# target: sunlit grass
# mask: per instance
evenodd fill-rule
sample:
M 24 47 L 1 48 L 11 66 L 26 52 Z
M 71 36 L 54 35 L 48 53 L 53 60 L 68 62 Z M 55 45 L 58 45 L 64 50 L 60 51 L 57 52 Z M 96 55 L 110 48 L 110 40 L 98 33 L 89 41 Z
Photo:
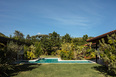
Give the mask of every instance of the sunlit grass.
M 101 73 L 100 71 L 95 68 L 97 68 L 101 67 L 101 65 L 95 64 L 44 64 L 40 65 L 28 65 L 30 66 L 25 65 L 21 65 L 22 69 L 21 71 L 21 68 L 19 72 L 17 69 L 17 73 L 11 75 L 15 75 L 12 77 L 106 77 L 105 74 Z

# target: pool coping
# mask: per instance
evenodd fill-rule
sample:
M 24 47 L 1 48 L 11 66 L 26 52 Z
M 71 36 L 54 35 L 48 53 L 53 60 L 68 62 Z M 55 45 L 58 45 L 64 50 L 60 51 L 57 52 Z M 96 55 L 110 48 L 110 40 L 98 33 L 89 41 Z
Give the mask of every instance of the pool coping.
M 18 63 L 21 64 L 96 64 L 96 62 L 89 60 L 63 60 L 60 58 L 44 58 L 47 59 L 58 59 L 58 61 L 90 61 L 92 63 Z M 40 59 L 43 59 L 41 58 L 37 58 L 39 59 L 29 60 L 22 60 L 25 61 L 36 61 Z

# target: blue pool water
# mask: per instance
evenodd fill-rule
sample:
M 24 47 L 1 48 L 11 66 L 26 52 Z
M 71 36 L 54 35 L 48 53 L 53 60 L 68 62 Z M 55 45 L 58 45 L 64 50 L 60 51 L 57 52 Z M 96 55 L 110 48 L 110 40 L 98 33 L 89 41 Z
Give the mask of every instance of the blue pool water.
M 93 63 L 89 61 L 82 61 L 84 60 L 76 61 L 78 60 L 72 61 L 68 60 L 70 61 L 63 61 L 65 60 L 59 61 L 58 62 L 58 58 L 52 58 L 54 59 L 50 58 L 52 59 L 48 58 L 44 58 L 40 59 L 36 61 L 29 61 L 29 63 Z

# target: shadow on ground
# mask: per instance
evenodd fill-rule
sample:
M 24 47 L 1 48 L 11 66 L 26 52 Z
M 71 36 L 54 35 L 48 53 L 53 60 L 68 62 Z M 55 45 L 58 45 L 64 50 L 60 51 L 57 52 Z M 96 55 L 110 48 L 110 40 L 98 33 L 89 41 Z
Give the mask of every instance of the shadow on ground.
M 112 73 L 114 72 L 108 71 L 108 68 L 106 66 L 102 65 L 100 66 L 96 66 L 92 68 L 98 71 L 103 74 L 104 74 L 105 77 L 110 77 L 108 76 L 116 77 L 116 74 Z
M 8 71 L 8 77 L 14 76 L 18 74 L 19 72 L 30 71 L 40 66 L 42 64 L 25 64 L 21 65 L 16 65 L 12 66 L 14 67 L 14 70 L 12 70 Z

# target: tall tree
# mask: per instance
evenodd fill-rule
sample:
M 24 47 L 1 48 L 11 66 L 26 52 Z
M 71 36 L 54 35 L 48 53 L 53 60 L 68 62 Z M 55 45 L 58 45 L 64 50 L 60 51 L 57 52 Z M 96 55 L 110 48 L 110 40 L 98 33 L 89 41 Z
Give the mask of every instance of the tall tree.
M 48 52 L 47 53 L 47 54 L 51 54 L 51 53 L 56 51 L 56 50 L 60 48 L 61 44 L 60 43 L 60 35 L 55 32 L 51 33 L 50 32 L 49 36 L 44 36 L 41 38 L 41 42 L 44 53 Z
M 88 35 L 86 34 L 87 35 L 83 35 L 83 41 L 86 41 L 88 39 Z
M 31 38 L 29 34 L 26 36 L 26 39 L 30 40 Z
M 42 53 L 41 43 L 39 42 L 35 42 L 35 48 L 36 46 L 35 51 L 35 55 L 36 57 L 40 57 L 40 56 Z
M 51 42 L 53 46 L 53 51 L 56 47 L 56 49 L 59 49 L 60 45 L 60 35 L 58 34 L 54 31 L 54 32 L 49 34 L 49 37 Z
M 31 43 L 32 41 L 30 36 L 29 33 L 26 37 L 25 42 L 27 43 Z
M 21 40 L 24 39 L 24 34 L 19 31 L 15 30 L 14 34 L 14 38 L 17 40 Z
M 63 36 L 62 39 L 64 41 L 67 43 L 71 43 L 71 39 L 70 35 L 66 33 L 67 34 Z

